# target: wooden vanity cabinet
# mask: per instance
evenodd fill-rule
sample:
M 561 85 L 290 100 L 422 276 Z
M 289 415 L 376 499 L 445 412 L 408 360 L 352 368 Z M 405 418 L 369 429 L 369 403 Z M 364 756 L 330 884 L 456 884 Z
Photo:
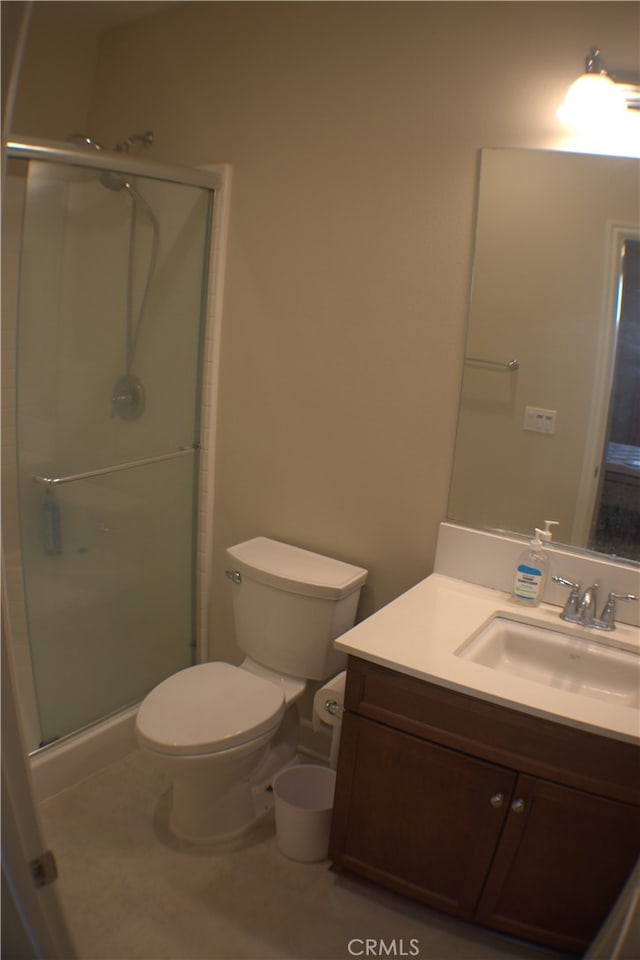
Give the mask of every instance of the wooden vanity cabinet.
M 581 953 L 597 932 L 640 853 L 640 778 L 636 746 L 602 737 L 470 697 L 351 657 L 348 670 L 330 850 L 335 867 L 346 869 L 447 912 L 519 937 Z

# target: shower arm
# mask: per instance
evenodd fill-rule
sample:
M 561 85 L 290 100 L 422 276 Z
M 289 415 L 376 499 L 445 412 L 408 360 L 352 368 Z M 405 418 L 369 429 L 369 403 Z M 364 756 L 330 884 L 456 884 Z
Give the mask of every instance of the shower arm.
M 129 153 L 133 145 L 138 143 L 143 147 L 147 147 L 152 145 L 154 141 L 154 132 L 149 130 L 139 134 L 133 134 L 121 141 L 117 143 L 113 149 L 117 152 L 123 153 Z M 82 147 L 88 147 L 101 152 L 105 148 L 90 135 L 86 133 L 76 133 L 67 137 L 68 141 Z
M 154 141 L 154 135 L 153 131 L 147 131 L 140 134 L 133 134 L 116 144 L 115 151 L 129 153 L 134 143 L 139 143 L 143 147 L 147 147 L 152 145 Z

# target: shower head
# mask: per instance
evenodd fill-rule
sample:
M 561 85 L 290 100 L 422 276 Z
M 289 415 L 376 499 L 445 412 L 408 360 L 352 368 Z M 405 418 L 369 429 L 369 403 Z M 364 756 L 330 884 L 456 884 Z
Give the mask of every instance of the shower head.
M 105 170 L 100 175 L 100 183 L 108 189 L 116 192 L 125 189 L 129 189 L 131 186 L 124 176 L 113 171 Z
M 139 205 L 156 229 L 158 225 L 157 219 L 151 207 L 145 199 L 131 182 L 124 175 L 108 170 L 104 170 L 100 175 L 100 183 L 106 188 L 115 192 L 126 190 L 130 195 L 134 205 Z

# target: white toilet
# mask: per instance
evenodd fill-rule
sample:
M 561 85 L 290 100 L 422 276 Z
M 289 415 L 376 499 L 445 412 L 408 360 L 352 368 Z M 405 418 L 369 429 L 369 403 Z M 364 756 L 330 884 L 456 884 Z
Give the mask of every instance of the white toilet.
M 187 668 L 163 681 L 146 696 L 137 713 L 136 734 L 140 748 L 173 780 L 171 828 L 176 835 L 192 842 L 226 842 L 242 835 L 269 810 L 271 803 L 269 788 L 272 776 L 295 758 L 298 740 L 298 704 L 308 680 L 326 680 L 345 668 L 345 656 L 333 648 L 333 640 L 354 624 L 361 586 L 368 576 L 365 569 L 259 536 L 226 550 L 233 568 L 226 572 L 232 582 L 236 640 L 246 657 L 240 666 L 213 661 Z

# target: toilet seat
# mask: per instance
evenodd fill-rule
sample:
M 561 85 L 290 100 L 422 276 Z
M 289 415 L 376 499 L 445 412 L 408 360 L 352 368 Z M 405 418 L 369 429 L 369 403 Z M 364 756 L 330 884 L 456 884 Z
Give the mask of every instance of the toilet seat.
M 163 681 L 149 693 L 139 708 L 136 723 L 137 734 L 142 743 L 157 752 L 176 756 L 214 753 L 247 743 L 278 727 L 285 710 L 285 697 L 282 689 L 267 680 L 225 662 L 209 662 L 184 669 Z

